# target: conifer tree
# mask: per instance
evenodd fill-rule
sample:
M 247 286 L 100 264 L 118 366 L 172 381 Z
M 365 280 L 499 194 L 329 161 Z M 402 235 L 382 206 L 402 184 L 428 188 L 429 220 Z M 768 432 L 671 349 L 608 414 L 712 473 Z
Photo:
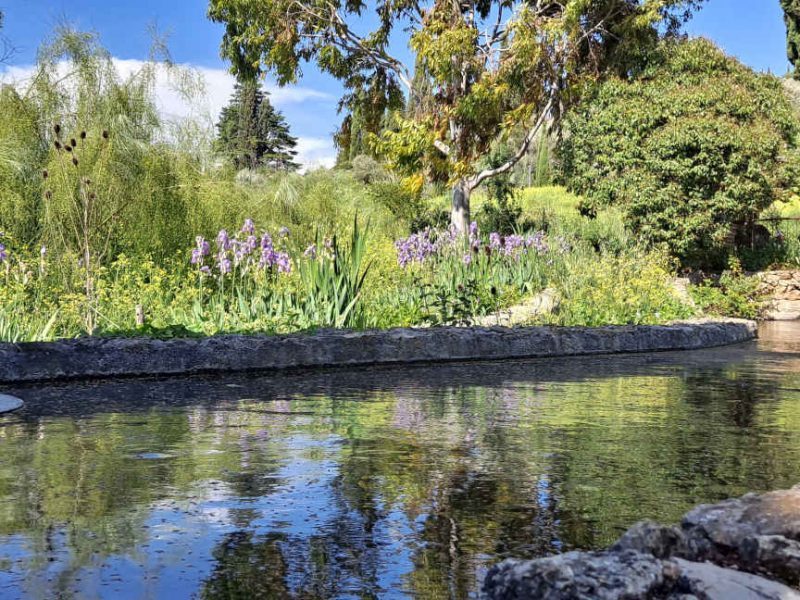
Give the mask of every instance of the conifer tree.
M 229 157 L 238 169 L 264 167 L 285 170 L 295 170 L 299 166 L 295 161 L 297 139 L 292 136 L 283 115 L 273 107 L 264 91 L 256 81 L 238 81 L 229 104 L 222 110 L 218 124 L 217 150 Z
M 800 79 L 800 0 L 780 0 L 781 6 L 784 12 L 784 19 L 787 31 L 787 56 L 794 69 L 793 76 L 796 79 Z

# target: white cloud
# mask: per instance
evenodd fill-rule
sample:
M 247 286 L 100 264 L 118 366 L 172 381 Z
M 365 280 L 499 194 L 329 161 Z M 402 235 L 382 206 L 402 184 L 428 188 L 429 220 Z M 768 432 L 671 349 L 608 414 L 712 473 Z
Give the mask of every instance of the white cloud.
M 161 66 L 156 75 L 154 93 L 158 109 L 166 120 L 178 120 L 188 118 L 202 118 L 214 123 L 222 108 L 228 103 L 236 81 L 227 70 L 181 64 L 177 70 L 171 71 Z M 297 86 L 279 87 L 271 82 L 266 82 L 265 87 L 273 104 L 279 108 L 306 103 L 321 102 L 331 103 L 335 100 L 333 96 L 320 90 Z M 335 160 L 335 153 L 332 140 L 328 138 L 307 137 L 299 136 L 298 141 L 298 160 L 305 168 L 322 166 L 331 167 Z M 34 66 L 7 66 L 0 74 L 0 82 L 23 86 L 33 77 Z M 120 77 L 128 78 L 140 71 L 147 63 L 139 60 L 113 58 L 113 63 Z M 188 76 L 202 87 L 203 93 L 185 94 L 181 89 L 183 80 Z M 59 65 L 59 73 L 67 74 L 68 64 Z
M 336 158 L 336 152 L 332 140 L 328 138 L 299 137 L 297 147 L 298 154 L 297 160 L 305 169 L 319 167 L 330 168 L 334 166 Z

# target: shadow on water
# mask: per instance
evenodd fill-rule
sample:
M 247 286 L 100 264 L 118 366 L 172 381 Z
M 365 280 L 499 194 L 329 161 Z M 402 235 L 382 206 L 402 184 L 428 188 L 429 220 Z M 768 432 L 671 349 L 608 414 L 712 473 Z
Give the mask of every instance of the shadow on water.
M 26 399 L 21 411 L 0 417 L 0 597 L 223 598 L 473 597 L 485 568 L 506 556 L 535 557 L 575 548 L 602 548 L 639 518 L 674 521 L 692 505 L 750 491 L 786 487 L 800 481 L 800 324 L 767 325 L 759 342 L 697 352 L 366 369 L 275 375 L 109 381 L 65 385 L 21 386 L 4 391 Z

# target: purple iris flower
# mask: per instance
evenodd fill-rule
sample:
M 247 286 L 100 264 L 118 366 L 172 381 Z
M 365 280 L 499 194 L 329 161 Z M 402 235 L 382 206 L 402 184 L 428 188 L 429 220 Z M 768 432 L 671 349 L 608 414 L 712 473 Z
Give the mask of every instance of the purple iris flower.
M 220 250 L 229 250 L 231 246 L 230 245 L 230 239 L 227 231 L 223 229 L 218 234 L 216 241 L 217 245 Z
M 221 274 L 229 274 L 232 269 L 232 264 L 230 260 L 225 253 L 220 253 L 218 260 L 218 267 Z

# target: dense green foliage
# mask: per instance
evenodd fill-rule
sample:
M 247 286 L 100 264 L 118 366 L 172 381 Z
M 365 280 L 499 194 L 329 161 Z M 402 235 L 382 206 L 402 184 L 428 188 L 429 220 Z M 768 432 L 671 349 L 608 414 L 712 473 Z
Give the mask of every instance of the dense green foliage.
M 297 141 L 291 134 L 282 114 L 274 108 L 258 82 L 253 81 L 237 82 L 233 96 L 228 106 L 224 107 L 217 125 L 218 133 L 216 144 L 217 150 L 232 161 L 235 167 L 239 169 L 265 167 L 284 170 L 293 170 L 299 167 L 294 161 Z
M 796 164 L 797 122 L 776 78 L 752 72 L 705 40 L 664 44 L 646 69 L 627 80 L 613 79 L 599 86 L 567 119 L 567 135 L 560 149 L 564 175 L 571 189 L 585 196 L 585 211 L 592 213 L 602 206 L 619 206 L 637 235 L 651 244 L 665 243 L 673 254 L 690 263 L 718 261 L 732 244 L 735 227 L 746 227 L 786 189 Z
M 269 168 L 248 169 L 244 176 L 232 165 L 216 160 L 212 134 L 197 122 L 167 122 L 159 115 L 153 95 L 155 76 L 166 68 L 189 97 L 200 93 L 194 75 L 152 60 L 127 79 L 119 78 L 109 56 L 94 37 L 65 30 L 43 49 L 32 84 L 0 89 L 0 245 L 0 338 L 7 340 L 47 339 L 92 333 L 108 335 L 202 335 L 223 332 L 285 332 L 325 327 L 382 327 L 472 323 L 548 289 L 560 298 L 559 310 L 531 321 L 556 324 L 651 323 L 690 316 L 694 311 L 682 303 L 668 283 L 675 266 L 663 253 L 642 250 L 624 223 L 625 207 L 599 205 L 592 218 L 579 213 L 580 197 L 556 187 L 521 189 L 519 173 L 500 172 L 475 194 L 478 221 L 464 237 L 446 228 L 448 197 L 418 173 L 401 179 L 369 155 L 357 155 L 346 168 L 312 171 L 303 175 Z M 507 163 L 516 143 L 496 144 L 481 168 L 492 170 Z M 233 132 L 230 108 L 222 119 Z M 59 70 L 65 62 L 70 67 L 66 79 Z M 530 167 L 540 162 L 545 150 L 536 154 Z M 137 324 L 137 312 L 143 313 L 145 325 Z M 543 136 L 537 145 L 550 148 Z

